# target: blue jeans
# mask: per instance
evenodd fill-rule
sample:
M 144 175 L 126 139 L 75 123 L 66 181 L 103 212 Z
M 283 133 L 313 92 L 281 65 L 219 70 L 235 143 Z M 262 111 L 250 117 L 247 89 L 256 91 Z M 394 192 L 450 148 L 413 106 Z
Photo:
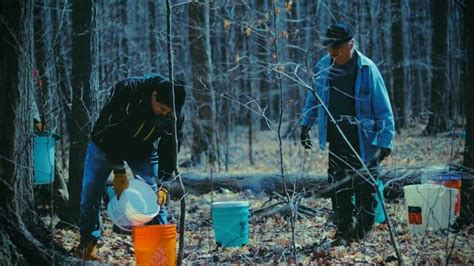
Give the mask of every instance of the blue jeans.
M 105 187 L 108 178 L 113 169 L 123 167 L 123 162 L 113 162 L 107 158 L 106 153 L 94 143 L 90 142 L 86 154 L 84 166 L 84 174 L 82 183 L 82 187 L 80 209 L 80 217 L 79 221 L 81 237 L 88 239 L 99 239 L 101 235 L 101 226 L 102 222 L 100 216 L 101 199 L 103 198 L 106 189 Z M 158 170 L 158 157 L 155 150 L 148 159 L 142 160 L 130 160 L 126 162 L 135 176 L 139 176 L 156 191 L 158 186 L 155 180 Z M 154 218 L 153 223 L 158 224 L 167 224 L 167 212 L 164 205 L 159 211 L 158 215 Z

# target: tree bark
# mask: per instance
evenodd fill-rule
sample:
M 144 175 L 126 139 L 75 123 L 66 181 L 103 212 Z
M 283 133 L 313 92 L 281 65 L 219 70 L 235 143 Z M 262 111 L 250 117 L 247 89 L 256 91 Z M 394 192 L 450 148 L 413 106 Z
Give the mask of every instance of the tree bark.
M 423 133 L 425 135 L 431 135 L 446 131 L 448 128 L 449 117 L 447 107 L 448 103 L 446 98 L 447 84 L 446 80 L 447 74 L 447 66 L 446 62 L 447 58 L 447 47 L 448 15 L 446 12 L 448 9 L 448 2 L 443 0 L 434 0 L 432 3 L 433 19 L 433 31 L 432 40 L 433 48 L 432 52 L 433 64 L 433 76 L 431 84 L 431 112 L 428 124 Z
M 49 245 L 51 241 L 51 233 L 47 230 L 37 214 L 33 210 L 33 153 L 33 119 L 31 102 L 33 98 L 32 62 L 33 54 L 33 4 L 31 0 L 15 1 L 3 1 L 0 13 L 0 33 L 2 37 L 0 44 L 0 80 L 3 85 L 3 90 L 0 90 L 0 116 L 3 120 L 0 124 L 0 141 L 2 148 L 0 152 L 0 194 L 3 198 L 0 202 L 0 265 L 50 265 L 59 256 L 63 256 L 67 252 L 58 246 L 55 253 Z
M 39 72 L 39 82 L 38 91 L 34 94 L 38 96 L 36 100 L 39 104 L 39 109 L 43 124 L 45 125 L 47 130 L 57 132 L 58 126 L 58 109 L 52 111 L 58 102 L 57 83 L 57 78 L 56 63 L 54 49 L 54 42 L 57 41 L 53 30 L 54 24 L 52 18 L 52 3 L 48 0 L 42 1 L 42 2 L 40 7 L 35 7 L 36 21 L 35 26 L 39 26 L 35 30 L 35 54 L 36 56 L 35 65 Z
M 191 150 L 192 153 L 191 158 L 193 164 L 198 164 L 202 162 L 202 155 L 206 152 L 208 156 L 209 163 L 213 164 L 215 160 L 214 128 L 213 122 L 215 118 L 214 102 L 215 98 L 212 83 L 212 72 L 211 53 L 209 40 L 210 36 L 209 13 L 209 6 L 198 3 L 189 3 L 189 9 L 190 21 L 194 24 L 190 26 L 189 32 L 190 44 L 191 62 L 191 71 L 193 74 L 193 81 L 194 95 L 196 103 L 196 111 L 197 117 L 192 121 L 193 131 L 193 142 Z
M 404 75 L 404 49 L 403 40 L 404 40 L 402 32 L 403 15 L 401 3 L 401 0 L 393 0 L 392 5 L 393 8 L 392 12 L 393 16 L 392 19 L 391 31 L 393 43 L 392 44 L 392 53 L 393 63 L 392 67 L 393 83 L 393 89 L 395 96 L 394 100 L 395 104 L 394 108 L 397 118 L 403 118 L 406 116 L 405 103 L 405 89 L 404 84 L 405 80 Z M 405 119 L 397 120 L 397 131 L 406 126 Z
M 259 103 L 263 110 L 263 115 L 260 119 L 260 130 L 269 130 L 270 128 L 267 122 L 271 115 L 271 111 L 269 107 L 271 103 L 270 101 L 271 97 L 271 89 L 272 75 L 271 71 L 265 69 L 261 69 L 260 72 L 259 92 L 261 99 Z M 258 24 L 257 29 L 260 33 L 257 40 L 258 49 L 257 50 L 258 55 L 258 59 L 264 67 L 268 67 L 268 65 L 271 59 L 271 55 L 269 43 L 271 39 L 268 27 L 269 19 L 267 18 L 262 18 L 262 22 Z M 268 2 L 265 0 L 257 0 L 256 7 L 256 11 L 267 14 L 266 13 L 268 9 Z
M 73 0 L 73 49 L 72 53 L 73 65 L 73 96 L 71 120 L 70 145 L 69 178 L 68 188 L 70 193 L 70 200 L 69 204 L 71 217 L 75 220 L 79 218 L 80 197 L 82 184 L 84 161 L 85 154 L 90 134 L 97 115 L 96 98 L 97 77 L 96 72 L 97 44 L 97 38 L 95 26 L 95 8 L 93 0 Z
M 464 85 L 465 107 L 466 123 L 464 155 L 463 162 L 464 173 L 461 186 L 461 211 L 460 216 L 466 223 L 474 221 L 473 214 L 474 216 L 474 92 L 474 53 L 472 49 L 474 41 L 473 32 L 474 34 L 474 23 L 471 17 L 474 11 L 474 3 L 471 1 L 466 1 L 466 5 L 464 11 L 464 50 L 466 53 L 466 66 L 464 78 L 465 86 Z

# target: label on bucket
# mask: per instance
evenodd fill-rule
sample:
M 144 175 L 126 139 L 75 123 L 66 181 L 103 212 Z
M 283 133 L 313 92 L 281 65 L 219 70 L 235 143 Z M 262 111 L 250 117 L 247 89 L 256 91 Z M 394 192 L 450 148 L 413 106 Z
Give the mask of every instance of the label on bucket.
M 422 224 L 422 211 L 421 207 L 415 206 L 408 206 L 408 220 L 409 224 Z

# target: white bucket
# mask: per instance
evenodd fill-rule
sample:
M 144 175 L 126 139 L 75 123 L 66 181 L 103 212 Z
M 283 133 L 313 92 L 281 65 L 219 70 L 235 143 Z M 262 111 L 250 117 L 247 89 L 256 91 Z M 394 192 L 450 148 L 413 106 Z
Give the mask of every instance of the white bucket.
M 423 233 L 427 230 L 447 229 L 449 225 L 453 223 L 455 219 L 454 214 L 454 208 L 456 200 L 457 190 L 452 188 L 448 188 L 442 185 L 434 184 L 421 184 L 419 185 L 410 185 L 404 187 L 404 191 L 407 214 L 406 213 L 408 228 L 410 233 L 415 234 Z
M 156 194 L 150 186 L 143 181 L 134 179 L 129 181 L 129 187 L 123 191 L 119 199 L 114 195 L 110 199 L 107 209 L 107 213 L 114 224 L 123 230 L 130 231 L 132 226 L 140 226 L 152 220 L 159 212 L 159 207 Z

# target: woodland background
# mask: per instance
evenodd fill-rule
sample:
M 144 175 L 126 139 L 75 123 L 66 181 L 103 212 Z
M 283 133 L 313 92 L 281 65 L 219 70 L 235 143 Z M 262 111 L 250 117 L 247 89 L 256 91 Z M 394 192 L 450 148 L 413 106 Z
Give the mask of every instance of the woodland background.
M 310 162 L 325 156 L 305 154 L 299 144 L 299 121 L 307 88 L 311 86 L 312 67 L 325 52 L 320 41 L 331 22 L 344 21 L 355 26 L 358 49 L 371 58 L 378 66 L 387 85 L 395 114 L 398 137 L 404 139 L 416 128 L 420 136 L 451 136 L 451 155 L 432 163 L 473 166 L 472 146 L 473 78 L 469 33 L 472 4 L 468 1 L 386 0 L 336 1 L 325 0 L 187 1 L 168 1 L 24 0 L 20 1 L 4 0 L 1 9 L 0 26 L 2 34 L 0 79 L 4 85 L 1 91 L 0 106 L 0 153 L 1 194 L 7 199 L 1 205 L 0 247 L 2 258 L 20 263 L 51 262 L 50 241 L 52 232 L 36 229 L 42 227 L 42 222 L 35 213 L 32 180 L 33 101 L 37 105 L 46 129 L 58 133 L 62 138 L 57 144 L 57 167 L 63 174 L 69 197 L 67 215 L 72 221 L 77 220 L 84 153 L 93 124 L 112 85 L 126 77 L 156 72 L 184 81 L 188 97 L 185 108 L 184 144 L 179 157 L 180 171 L 195 171 L 202 175 L 211 176 L 216 173 L 232 174 L 238 172 L 276 174 L 284 178 L 288 173 L 324 175 L 325 165 Z M 401 165 L 399 160 L 391 164 L 392 169 L 409 168 L 413 161 L 408 160 Z M 421 148 L 410 147 L 404 150 L 406 157 Z M 439 148 L 439 153 L 447 153 L 447 144 Z M 59 260 L 71 260 L 59 252 Z M 275 149 L 268 150 L 268 145 L 273 145 Z M 434 165 L 422 164 L 425 168 Z

